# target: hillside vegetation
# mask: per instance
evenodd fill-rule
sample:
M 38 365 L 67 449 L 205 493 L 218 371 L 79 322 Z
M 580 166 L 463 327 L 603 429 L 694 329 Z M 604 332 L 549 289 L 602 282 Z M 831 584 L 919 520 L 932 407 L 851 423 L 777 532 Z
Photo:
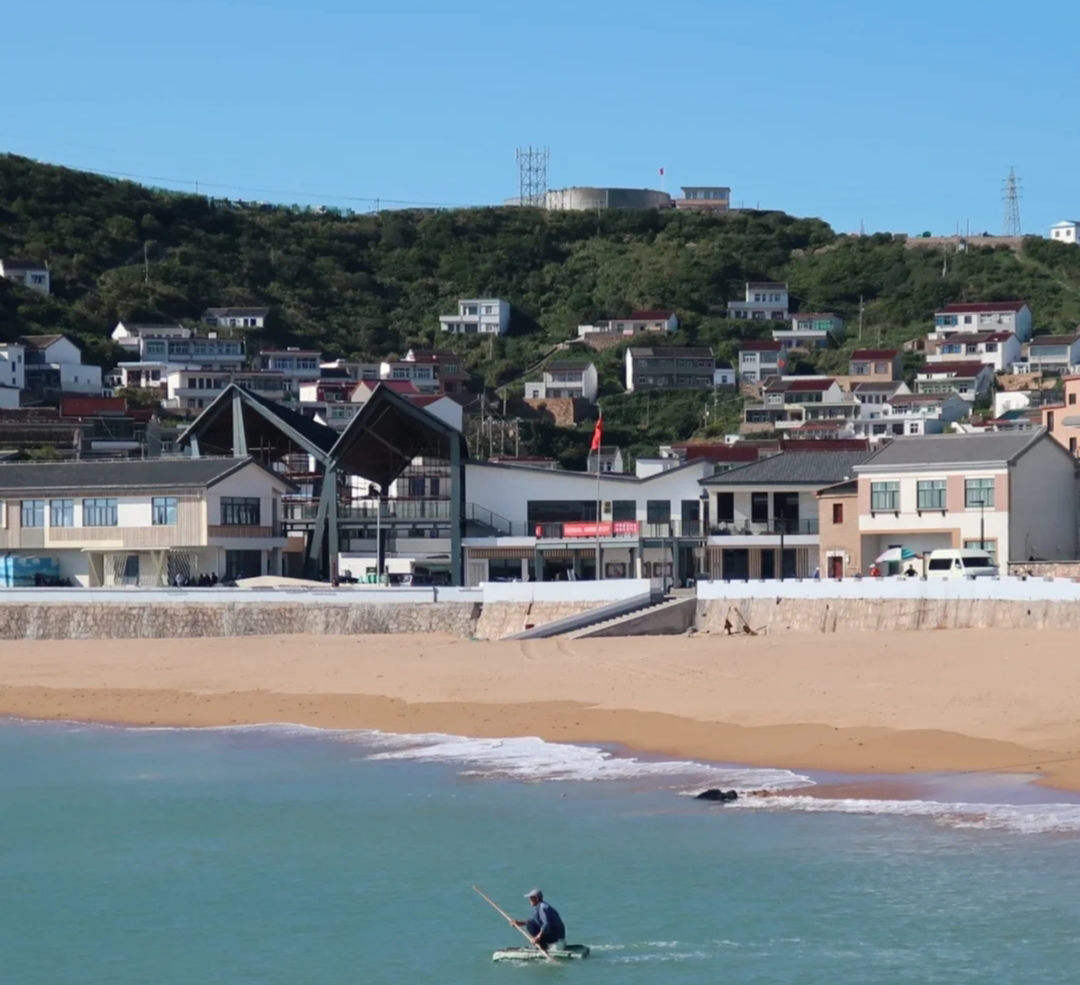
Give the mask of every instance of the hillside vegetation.
M 732 357 L 742 333 L 767 331 L 768 326 L 724 319 L 726 301 L 741 297 L 745 280 L 786 280 L 800 310 L 838 311 L 852 329 L 842 350 L 824 352 L 804 368 L 837 371 L 857 343 L 860 297 L 864 304 L 862 345 L 898 344 L 925 332 L 934 309 L 947 301 L 1025 298 L 1032 304 L 1038 331 L 1068 331 L 1080 321 L 1080 249 L 1031 237 L 1020 252 L 975 248 L 949 256 L 945 275 L 940 250 L 910 249 L 888 235 L 841 237 L 820 221 L 752 211 L 719 218 L 672 211 L 557 213 L 512 208 L 348 214 L 229 201 L 160 190 L 10 156 L 0 156 L 0 256 L 45 257 L 53 270 L 53 296 L 47 299 L 0 281 L 0 339 L 35 332 L 67 332 L 84 344 L 87 359 L 108 366 L 120 356 L 107 337 L 117 320 L 192 320 L 212 305 L 266 305 L 272 309 L 270 325 L 254 344 L 315 345 L 331 356 L 370 358 L 453 341 L 476 376 L 476 390 L 513 384 L 557 344 L 575 336 L 577 324 L 642 308 L 674 307 L 684 328 L 669 344 L 711 344 L 719 357 Z M 651 401 L 620 395 L 620 351 L 597 355 L 611 439 L 642 447 L 728 426 L 738 413 L 737 402 L 699 394 L 656 396 Z M 440 337 L 437 319 L 465 296 L 499 296 L 513 303 L 510 335 L 498 339 Z M 534 452 L 549 444 L 564 457 L 580 457 L 582 433 L 560 433 L 537 426 L 528 435 Z

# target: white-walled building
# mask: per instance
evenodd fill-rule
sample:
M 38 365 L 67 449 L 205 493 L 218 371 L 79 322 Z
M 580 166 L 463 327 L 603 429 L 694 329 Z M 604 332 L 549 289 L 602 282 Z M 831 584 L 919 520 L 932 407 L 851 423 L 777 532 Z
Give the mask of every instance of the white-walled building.
M 968 334 L 956 334 L 937 343 L 936 351 L 927 353 L 926 360 L 929 364 L 957 362 L 979 361 L 991 367 L 995 373 L 1007 372 L 1022 356 L 1022 347 L 1020 342 L 1012 332 L 999 331 Z
M 241 386 L 271 400 L 284 400 L 287 390 L 287 381 L 282 373 L 253 370 L 232 372 L 190 368 L 169 370 L 165 375 L 166 387 L 164 405 L 166 409 L 196 412 L 208 407 L 231 383 Z
M 50 295 L 51 287 L 51 280 L 49 268 L 47 262 L 39 260 L 10 258 L 0 259 L 0 276 L 46 295 Z
M 6 384 L 0 383 L 0 408 L 5 409 L 15 409 L 20 407 L 21 403 L 21 390 Z
M 845 334 L 845 327 L 843 319 L 835 313 L 806 313 L 800 312 L 791 315 L 789 325 L 772 329 L 773 340 L 783 342 L 790 347 L 813 348 L 825 348 L 830 344 L 830 340 L 841 342 Z
M 1023 368 L 1025 372 L 1038 372 L 1056 374 L 1070 374 L 1076 372 L 1076 367 L 1080 366 L 1080 335 L 1073 334 L 1058 336 L 1048 335 L 1035 337 L 1028 346 L 1026 364 Z
M 595 324 L 578 326 L 578 336 L 583 339 L 595 335 L 608 335 L 631 336 L 647 332 L 668 333 L 678 331 L 679 323 L 675 311 L 668 309 L 636 311 L 625 317 L 598 320 Z
M 265 327 L 265 323 L 269 313 L 269 307 L 224 307 L 222 308 L 209 308 L 204 311 L 201 317 L 203 324 L 213 327 L 226 328 L 260 329 Z
M 488 298 L 484 299 L 461 299 L 458 303 L 458 313 L 454 315 L 439 316 L 442 331 L 454 334 L 505 334 L 509 326 L 511 307 L 509 302 L 499 299 Z
M 789 320 L 789 298 L 787 283 L 761 282 L 748 282 L 745 286 L 745 297 L 743 301 L 728 302 L 727 311 L 729 318 L 749 320 L 784 321 Z
M 1080 233 L 1080 222 L 1073 220 L 1066 220 L 1054 224 L 1050 228 L 1050 238 L 1056 241 L 1069 244 L 1077 244 Z
M 877 394 L 855 394 L 861 405 L 860 416 L 851 423 L 852 436 L 866 439 L 876 444 L 882 441 L 903 436 L 916 436 L 942 433 L 947 425 L 964 419 L 971 411 L 971 404 L 955 392 L 944 394 L 911 394 L 906 385 L 900 384 L 902 388 L 881 402 L 868 398 Z
M 630 392 L 655 389 L 709 389 L 715 385 L 716 360 L 711 349 L 706 347 L 631 347 L 626 350 L 625 356 L 626 390 Z
M 1043 430 L 902 438 L 886 445 L 870 459 L 857 467 L 859 524 L 864 569 L 890 547 L 906 547 L 920 555 L 943 548 L 986 549 L 1003 565 L 1016 561 L 1071 559 L 1077 557 L 1077 484 L 1075 458 Z
M 117 323 L 110 337 L 121 346 L 135 352 L 139 351 L 139 340 L 143 338 L 152 339 L 189 339 L 195 334 L 193 329 L 176 323 L 168 324 L 152 324 L 125 322 L 121 320 Z
M 0 551 L 19 557 L 45 560 L 58 577 L 86 587 L 120 585 L 160 585 L 173 583 L 178 574 L 192 581 L 201 574 L 216 574 L 220 579 L 281 573 L 281 555 L 288 545 L 280 524 L 282 495 L 296 487 L 250 459 L 181 458 L 85 462 L 0 464 Z
M 739 357 L 739 379 L 741 383 L 748 384 L 759 383 L 772 376 L 783 375 L 787 367 L 787 347 L 783 342 L 771 340 L 746 341 L 740 346 Z
M 284 379 L 286 393 L 297 394 L 300 383 L 320 380 L 322 353 L 318 350 L 306 350 L 291 347 L 286 349 L 264 349 L 258 355 L 255 361 L 255 367 L 264 372 L 280 373 Z
M 172 367 L 196 367 L 204 369 L 233 370 L 242 368 L 245 361 L 245 341 L 236 339 L 224 339 L 212 334 L 205 336 L 164 336 L 141 333 L 136 337 L 138 354 L 141 361 L 149 363 L 165 363 Z
M 934 332 L 929 334 L 929 339 L 944 339 L 956 334 L 991 332 L 1008 332 L 1014 334 L 1021 343 L 1031 340 L 1033 327 L 1031 310 L 1024 301 L 1000 301 L 980 303 L 956 303 L 948 304 L 934 315 Z
M 975 361 L 928 363 L 916 373 L 915 390 L 917 394 L 943 394 L 955 391 L 966 400 L 972 402 L 990 390 L 994 374 L 991 366 Z
M 0 384 L 18 390 L 25 389 L 25 346 L 18 343 L 0 344 Z
M 101 367 L 83 364 L 81 349 L 63 334 L 38 336 L 22 336 L 18 341 L 24 349 L 25 388 L 39 392 L 50 391 L 98 395 L 102 394 L 102 372 Z
M 557 360 L 548 364 L 543 371 L 543 378 L 539 381 L 532 381 L 525 384 L 525 399 L 577 399 L 595 403 L 598 391 L 598 376 L 595 364 L 591 362 Z

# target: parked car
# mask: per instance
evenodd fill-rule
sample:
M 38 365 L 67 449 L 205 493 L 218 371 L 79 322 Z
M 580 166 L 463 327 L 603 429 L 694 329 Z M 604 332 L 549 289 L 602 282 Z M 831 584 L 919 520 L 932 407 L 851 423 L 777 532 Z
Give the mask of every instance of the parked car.
M 970 549 L 940 549 L 930 553 L 925 576 L 929 579 L 995 577 L 999 576 L 999 569 L 994 560 L 986 551 Z

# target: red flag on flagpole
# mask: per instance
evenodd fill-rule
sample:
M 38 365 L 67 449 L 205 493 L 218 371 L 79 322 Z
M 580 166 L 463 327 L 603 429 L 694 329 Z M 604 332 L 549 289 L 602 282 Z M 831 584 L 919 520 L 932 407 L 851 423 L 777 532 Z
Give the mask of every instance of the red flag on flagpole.
M 659 170 L 659 175 L 662 176 L 664 175 L 664 167 L 660 167 Z
M 602 441 L 603 427 L 602 410 L 595 425 L 590 450 L 592 452 L 599 452 Z

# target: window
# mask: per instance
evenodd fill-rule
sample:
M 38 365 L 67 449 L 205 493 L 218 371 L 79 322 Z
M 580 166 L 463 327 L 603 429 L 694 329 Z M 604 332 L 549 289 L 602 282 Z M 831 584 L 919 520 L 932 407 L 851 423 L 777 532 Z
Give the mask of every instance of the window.
M 646 504 L 646 521 L 651 524 L 665 524 L 671 521 L 671 504 L 669 500 L 648 500 Z
M 409 491 L 410 498 L 423 498 L 425 494 L 425 479 L 421 477 L 416 477 L 408 479 Z
M 1053 432 L 1055 425 L 1055 413 L 1052 411 L 1047 411 L 1047 428 L 1048 432 Z
M 719 492 L 716 497 L 716 513 L 715 522 L 720 523 L 734 523 L 734 492 Z
M 917 509 L 922 510 L 946 510 L 946 482 L 942 479 L 936 480 L 920 480 L 917 484 Z
M 615 522 L 636 520 L 636 501 L 632 500 L 614 500 L 612 503 L 612 520 Z
M 55 528 L 62 527 L 74 527 L 74 501 L 71 499 L 55 499 L 50 501 L 50 526 Z
M 21 526 L 24 528 L 39 528 L 44 527 L 44 520 L 45 500 L 23 500 L 21 506 Z
M 979 540 L 965 540 L 963 545 L 965 550 L 982 550 L 989 554 L 996 564 L 997 560 L 996 555 L 997 542 L 992 540 L 981 541 Z M 971 558 L 966 558 L 962 560 L 966 567 L 982 567 L 981 562 Z
M 757 523 L 767 523 L 769 519 L 769 497 L 767 492 L 751 492 L 751 521 Z
M 117 513 L 117 498 L 89 498 L 83 500 L 83 526 L 90 527 L 117 526 L 118 522 Z
M 898 512 L 900 507 L 899 482 L 894 481 L 890 482 L 871 482 L 871 512 L 886 511 Z
M 260 526 L 260 499 L 256 497 L 221 497 L 221 521 L 223 526 Z
M 843 524 L 843 503 L 832 503 L 832 521 L 834 525 Z
M 177 497 L 152 497 L 152 525 L 177 525 Z
M 1076 404 L 1076 394 L 1077 393 L 1073 392 L 1068 394 L 1068 398 L 1067 403 L 1071 406 Z
M 969 508 L 990 507 L 995 506 L 995 482 L 994 478 L 965 479 L 965 506 Z
M 1077 451 L 1077 437 L 1071 437 L 1069 443 L 1069 449 L 1072 454 L 1076 455 Z
M 988 353 L 996 353 L 998 350 L 998 343 L 988 342 L 990 343 L 986 343 L 985 350 Z

